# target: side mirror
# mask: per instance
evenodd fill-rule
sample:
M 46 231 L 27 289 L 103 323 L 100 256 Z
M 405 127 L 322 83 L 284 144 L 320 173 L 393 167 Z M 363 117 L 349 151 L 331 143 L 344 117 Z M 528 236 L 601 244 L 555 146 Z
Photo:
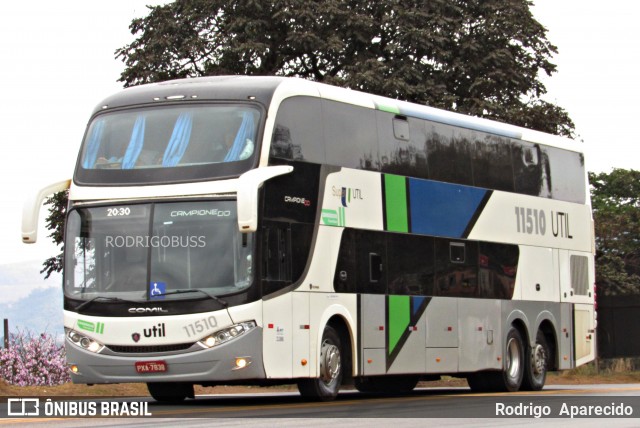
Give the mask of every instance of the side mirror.
M 69 189 L 71 183 L 70 179 L 51 184 L 41 189 L 34 195 L 26 200 L 23 207 L 22 224 L 22 241 L 25 243 L 35 243 L 37 240 L 38 221 L 40 208 L 45 198 L 52 194 Z
M 251 170 L 241 175 L 238 180 L 237 200 L 238 216 L 238 225 L 240 233 L 248 233 L 257 231 L 258 215 L 258 191 L 264 182 L 272 178 L 289 173 L 293 171 L 293 167 L 285 165 L 260 168 Z

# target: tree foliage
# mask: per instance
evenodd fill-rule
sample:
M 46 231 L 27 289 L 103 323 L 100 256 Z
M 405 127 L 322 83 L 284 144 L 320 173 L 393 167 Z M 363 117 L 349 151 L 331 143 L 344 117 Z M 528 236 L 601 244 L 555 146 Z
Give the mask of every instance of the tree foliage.
M 507 122 L 551 133 L 572 136 L 574 125 L 564 109 L 539 99 L 547 91 L 538 76 L 542 73 L 550 75 L 557 70 L 550 58 L 557 50 L 546 38 L 546 29 L 532 17 L 529 0 L 276 0 L 265 2 L 253 0 L 179 0 L 166 5 L 151 7 L 148 16 L 133 20 L 130 29 L 136 40 L 117 50 L 115 55 L 127 65 L 120 79 L 127 86 L 178 78 L 212 75 L 271 75 L 294 76 Z
M 529 0 L 276 0 L 268 2 L 253 0 L 177 0 L 169 4 L 150 7 L 147 17 L 134 19 L 129 27 L 135 41 L 115 51 L 126 66 L 119 80 L 128 86 L 180 78 L 210 75 L 270 75 L 293 76 L 506 122 L 554 134 L 573 136 L 574 125 L 565 110 L 539 98 L 547 91 L 539 77 L 542 73 L 550 75 L 557 70 L 550 57 L 558 50 L 547 40 L 545 28 L 532 17 Z M 67 194 L 58 194 L 46 202 L 51 206 L 47 225 L 56 244 L 61 245 Z M 47 260 L 42 271 L 47 276 L 62 269 L 62 254 Z
M 58 255 L 48 258 L 43 264 L 43 269 L 39 272 L 45 274 L 45 278 L 49 278 L 52 273 L 62 271 L 63 266 L 64 234 L 64 225 L 68 201 L 68 189 L 54 194 L 45 201 L 45 205 L 49 205 L 48 212 L 48 216 L 46 219 L 46 225 L 47 229 L 53 231 L 48 235 L 57 246 L 62 246 L 61 251 Z
M 589 174 L 590 181 L 596 240 L 596 282 L 604 295 L 640 294 L 640 171 L 619 169 L 614 169 L 611 173 Z

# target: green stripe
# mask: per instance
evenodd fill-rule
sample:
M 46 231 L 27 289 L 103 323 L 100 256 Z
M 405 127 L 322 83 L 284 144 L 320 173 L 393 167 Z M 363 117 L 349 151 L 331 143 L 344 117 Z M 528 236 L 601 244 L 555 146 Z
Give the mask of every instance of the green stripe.
M 78 327 L 83 330 L 90 331 L 88 332 L 93 332 L 95 331 L 95 327 L 94 323 L 83 320 L 78 320 L 77 323 Z
M 324 209 L 322 209 L 322 220 L 325 225 L 332 226 L 339 226 L 338 212 L 334 210 Z
M 399 108 L 397 106 L 393 106 L 387 105 L 376 104 L 377 109 L 381 111 L 397 114 L 401 113 L 400 112 Z
M 387 230 L 398 232 L 408 232 L 407 198 L 406 185 L 406 178 L 402 176 L 384 174 L 385 184 L 385 196 L 386 208 Z
M 388 355 L 390 355 L 394 350 L 403 334 L 409 327 L 411 311 L 410 310 L 410 296 L 402 296 L 392 295 L 388 297 L 388 313 L 389 325 L 388 329 L 389 339 Z

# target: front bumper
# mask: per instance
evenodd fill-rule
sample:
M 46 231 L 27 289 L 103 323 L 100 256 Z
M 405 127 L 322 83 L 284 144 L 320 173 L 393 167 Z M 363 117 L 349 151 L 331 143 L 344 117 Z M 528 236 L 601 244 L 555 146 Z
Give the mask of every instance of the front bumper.
M 77 366 L 79 372 L 71 374 L 72 382 L 82 384 L 157 382 L 184 382 L 231 381 L 254 379 L 266 379 L 262 354 L 262 328 L 257 327 L 237 338 L 212 348 L 182 353 L 151 353 L 130 355 L 122 354 L 105 355 L 93 353 L 80 348 L 66 339 L 65 344 L 68 364 Z M 137 373 L 135 362 L 164 360 L 168 371 L 160 373 Z M 235 365 L 237 357 L 248 357 L 251 363 L 240 369 Z

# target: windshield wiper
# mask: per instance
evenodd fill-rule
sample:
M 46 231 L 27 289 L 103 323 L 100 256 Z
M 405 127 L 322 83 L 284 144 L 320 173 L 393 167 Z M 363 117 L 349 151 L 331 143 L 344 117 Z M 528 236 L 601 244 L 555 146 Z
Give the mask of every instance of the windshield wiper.
M 198 292 L 203 294 L 222 305 L 224 308 L 228 308 L 228 303 L 224 300 L 201 289 L 181 289 L 158 294 L 152 295 L 152 299 L 158 297 L 177 294 L 181 294 Z
M 84 302 L 74 309 L 77 311 L 79 311 L 86 306 L 98 300 L 100 300 L 112 302 L 119 302 L 136 303 L 140 303 L 138 302 L 124 299 L 115 297 L 97 296 L 85 302 Z

